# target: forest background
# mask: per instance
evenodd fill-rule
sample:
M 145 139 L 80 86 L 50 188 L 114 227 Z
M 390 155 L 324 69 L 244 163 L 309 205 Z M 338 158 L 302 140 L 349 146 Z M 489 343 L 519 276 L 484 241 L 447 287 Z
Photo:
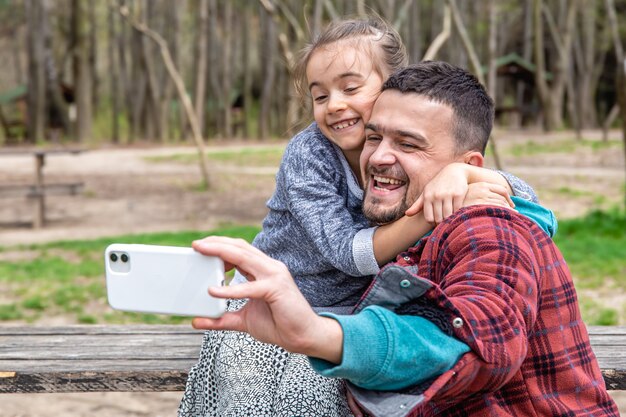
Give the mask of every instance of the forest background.
M 622 177 L 616 180 L 614 168 L 624 167 L 626 135 L 626 94 L 623 44 L 626 40 L 626 0 L 425 1 L 409 0 L 311 0 L 177 0 L 0 0 L 0 144 L 3 149 L 73 147 L 85 149 L 182 146 L 197 150 L 197 157 L 182 161 L 200 166 L 201 179 L 194 192 L 219 194 L 215 181 L 218 164 L 204 147 L 237 145 L 243 149 L 284 140 L 310 121 L 309 101 L 295 95 L 291 72 L 299 50 L 329 22 L 347 16 L 377 15 L 389 21 L 402 35 L 413 63 L 423 59 L 441 59 L 469 69 L 485 84 L 496 103 L 497 128 L 487 155 L 496 167 L 507 169 L 505 162 L 537 166 L 526 176 L 559 216 L 584 216 L 589 209 L 613 210 L 600 216 L 608 223 L 602 227 L 624 240 L 623 216 L 626 191 Z M 559 185 L 557 193 L 572 204 L 555 207 L 543 183 L 531 181 L 534 174 L 559 163 L 554 157 L 540 159 L 537 154 L 565 153 L 572 166 L 561 172 L 563 178 L 577 168 L 588 171 L 575 178 L 579 190 L 568 183 Z M 609 265 L 605 260 L 589 263 L 587 270 L 620 287 L 626 267 L 618 262 L 612 272 L 598 271 L 597 264 Z M 595 323 L 619 323 L 626 310 L 622 299 L 616 309 L 601 309 Z M 593 176 L 608 181 L 600 187 L 605 195 L 598 196 L 595 190 L 580 190 Z M 608 244 L 581 237 L 583 250 L 595 249 L 609 253 Z M 111 187 L 110 183 L 89 187 L 85 194 L 92 199 Z M 240 197 L 231 194 L 218 201 L 232 213 L 245 211 L 228 205 Z M 261 164 L 277 165 L 282 149 L 263 157 Z M 9 176 L 20 172 L 17 166 L 0 174 L 8 182 L 24 182 Z M 250 166 L 256 155 L 239 160 L 240 166 Z M 543 132 L 543 138 L 535 142 L 531 138 L 530 132 Z M 609 130 L 621 127 L 621 132 L 609 138 Z M 571 209 L 582 198 L 594 200 Z

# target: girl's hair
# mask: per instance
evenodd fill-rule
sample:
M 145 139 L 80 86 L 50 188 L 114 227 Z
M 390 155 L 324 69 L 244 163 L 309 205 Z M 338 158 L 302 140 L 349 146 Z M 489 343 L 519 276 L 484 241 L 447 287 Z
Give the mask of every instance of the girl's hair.
M 372 16 L 364 19 L 350 19 L 333 22 L 318 36 L 301 50 L 293 72 L 296 90 L 304 104 L 308 104 L 307 98 L 309 94 L 306 76 L 306 68 L 313 53 L 319 48 L 342 40 L 351 39 L 366 38 L 371 40 L 371 45 L 379 45 L 379 52 L 372 50 L 373 67 L 383 78 L 408 64 L 408 58 L 405 47 L 402 42 L 400 36 L 395 29 L 381 18 L 376 16 Z M 383 58 L 381 62 L 374 57 Z

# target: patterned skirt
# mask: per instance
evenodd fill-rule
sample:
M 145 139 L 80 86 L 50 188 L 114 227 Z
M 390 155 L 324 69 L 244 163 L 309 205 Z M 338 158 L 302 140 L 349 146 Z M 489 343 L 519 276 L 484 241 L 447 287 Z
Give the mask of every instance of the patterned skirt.
M 342 380 L 323 377 L 312 370 L 306 355 L 292 354 L 277 346 L 259 342 L 245 333 L 226 331 L 209 331 L 205 333 L 198 363 L 190 371 L 186 387 L 178 412 L 179 417 L 215 416 L 220 417 L 256 417 L 275 416 L 288 417 L 299 416 L 303 417 L 314 416 L 346 417 L 352 416 L 345 397 L 345 385 Z M 232 311 L 241 308 L 246 301 L 231 301 L 228 308 Z

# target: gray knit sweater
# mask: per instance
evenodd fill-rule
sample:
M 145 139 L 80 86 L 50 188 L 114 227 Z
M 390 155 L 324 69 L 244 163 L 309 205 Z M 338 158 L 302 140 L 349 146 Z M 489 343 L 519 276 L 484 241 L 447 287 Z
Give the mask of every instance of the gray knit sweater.
M 336 307 L 327 310 L 344 311 L 349 307 L 355 305 L 379 269 L 373 253 L 373 234 L 376 228 L 370 227 L 361 210 L 363 193 L 341 150 L 329 141 L 314 123 L 290 140 L 285 152 L 276 179 L 276 189 L 267 204 L 269 212 L 263 222 L 263 228 L 253 241 L 253 245 L 268 255 L 286 264 L 301 291 L 313 307 Z M 508 173 L 502 173 L 510 183 L 516 195 L 529 200 L 536 200 L 536 195 L 530 186 Z M 238 274 L 234 282 L 246 279 Z

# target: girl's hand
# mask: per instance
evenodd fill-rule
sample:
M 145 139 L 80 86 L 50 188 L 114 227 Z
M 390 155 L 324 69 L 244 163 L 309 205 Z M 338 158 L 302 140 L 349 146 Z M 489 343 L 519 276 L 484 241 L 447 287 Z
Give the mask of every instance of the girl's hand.
M 507 189 L 501 185 L 484 182 L 478 182 L 469 185 L 468 191 L 463 202 L 463 207 L 474 205 L 493 205 L 505 208 L 514 208 L 515 205 L 511 198 Z
M 424 218 L 431 223 L 438 224 L 462 207 L 466 195 L 468 190 L 468 177 L 467 164 L 459 163 L 452 163 L 443 168 L 433 179 L 426 184 L 422 193 L 416 201 L 405 213 L 408 216 L 412 216 L 423 210 Z

